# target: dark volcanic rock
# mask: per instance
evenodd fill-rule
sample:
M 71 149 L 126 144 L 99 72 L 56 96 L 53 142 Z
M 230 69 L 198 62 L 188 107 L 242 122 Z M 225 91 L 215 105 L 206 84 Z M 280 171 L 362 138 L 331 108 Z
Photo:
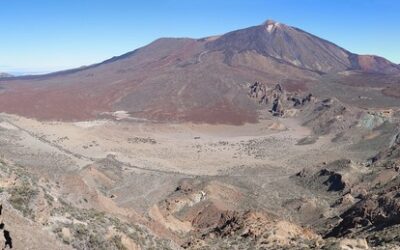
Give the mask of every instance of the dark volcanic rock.
M 400 159 L 399 150 L 400 146 L 397 141 L 398 137 L 396 133 L 393 139 L 392 146 L 381 152 L 376 156 L 369 160 L 369 172 L 365 174 L 358 185 L 365 188 L 358 196 L 361 200 L 356 203 L 345 211 L 340 216 L 341 220 L 339 224 L 333 227 L 326 235 L 326 237 L 342 237 L 347 235 L 358 236 L 367 236 L 376 244 L 382 243 L 382 239 L 385 238 L 384 242 L 389 242 L 393 241 L 400 242 L 400 238 L 394 237 L 388 239 L 388 235 L 399 232 L 398 227 L 400 224 L 400 177 L 398 174 Z
M 362 166 L 355 165 L 351 161 L 346 159 L 341 159 L 343 160 L 338 160 L 326 165 L 322 165 L 319 170 L 304 169 L 292 177 L 296 179 L 300 184 L 308 188 L 317 192 L 339 192 L 344 194 L 351 189 L 354 185 L 358 183 L 361 177 L 361 171 L 357 168 Z
M 327 235 L 328 238 L 332 236 L 339 237 L 354 232 L 355 229 L 366 228 L 370 228 L 376 230 L 380 230 L 400 223 L 400 196 L 398 190 L 394 190 L 390 191 L 386 191 L 376 194 L 372 194 L 366 197 L 340 216 L 342 219 L 341 223 L 330 231 Z

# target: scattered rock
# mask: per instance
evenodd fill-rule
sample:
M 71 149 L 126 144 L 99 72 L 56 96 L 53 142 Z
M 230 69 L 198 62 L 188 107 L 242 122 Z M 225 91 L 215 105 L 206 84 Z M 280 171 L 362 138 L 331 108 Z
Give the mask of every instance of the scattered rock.
M 339 241 L 339 249 L 344 250 L 358 250 L 369 249 L 369 247 L 367 241 L 364 239 L 344 239 Z

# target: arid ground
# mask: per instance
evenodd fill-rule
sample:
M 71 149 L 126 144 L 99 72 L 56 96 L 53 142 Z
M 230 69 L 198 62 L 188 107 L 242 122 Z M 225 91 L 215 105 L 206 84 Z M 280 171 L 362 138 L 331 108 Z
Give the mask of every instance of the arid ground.
M 1 245 L 18 249 L 274 249 L 395 249 L 400 243 L 400 128 L 400 66 L 380 57 L 354 54 L 334 44 L 296 28 L 272 21 L 263 24 L 217 36 L 198 39 L 160 39 L 142 48 L 91 66 L 46 75 L 18 77 L 4 76 L 0 80 L 0 224 L 3 235 Z

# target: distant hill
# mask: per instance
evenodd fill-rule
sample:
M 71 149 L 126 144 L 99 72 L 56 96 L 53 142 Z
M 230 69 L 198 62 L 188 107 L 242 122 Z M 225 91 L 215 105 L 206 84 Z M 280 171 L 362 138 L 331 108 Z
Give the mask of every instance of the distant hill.
M 4 73 L 0 72 L 0 78 L 13 77 L 13 75 L 6 73 Z

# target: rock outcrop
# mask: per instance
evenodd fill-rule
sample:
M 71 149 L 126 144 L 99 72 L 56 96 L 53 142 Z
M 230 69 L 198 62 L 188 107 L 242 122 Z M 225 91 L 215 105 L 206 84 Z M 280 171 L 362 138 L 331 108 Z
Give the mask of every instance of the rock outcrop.
M 385 190 L 374 194 L 370 194 L 340 216 L 342 220 L 340 224 L 334 228 L 326 236 L 332 236 L 339 237 L 369 228 L 369 229 L 378 230 L 395 225 L 400 223 L 400 199 L 398 196 L 399 185 L 389 190 Z
M 400 225 L 400 178 L 398 174 L 400 167 L 400 147 L 398 134 L 396 134 L 390 147 L 368 160 L 366 166 L 370 171 L 362 177 L 357 185 L 358 189 L 354 188 L 352 192 L 360 200 L 340 215 L 341 220 L 339 224 L 332 229 L 327 235 L 329 237 L 339 237 L 347 235 L 361 235 L 368 229 L 371 237 L 383 230 L 389 231 L 394 225 Z M 358 192 L 361 186 L 363 188 L 362 192 Z
M 217 223 L 210 227 L 202 235 L 200 239 L 192 239 L 183 245 L 184 248 L 196 249 L 212 245 L 217 249 L 223 248 L 242 249 L 301 249 L 313 246 L 317 246 L 322 239 L 315 233 L 311 230 L 301 227 L 292 223 L 261 212 L 249 211 L 242 212 L 232 211 L 222 211 L 217 222 Z
M 333 162 L 329 164 L 323 164 L 319 167 L 320 169 L 315 171 L 309 169 L 305 169 L 296 174 L 295 178 L 302 185 L 306 187 L 317 191 L 336 192 L 340 192 L 345 193 L 349 191 L 353 186 L 357 184 L 362 177 L 362 173 L 360 170 L 361 167 L 346 159 L 342 159 Z
M 321 100 L 318 100 L 305 112 L 303 117 L 304 125 L 312 129 L 315 135 L 336 134 L 349 130 L 352 127 L 357 125 L 358 121 L 359 112 L 356 108 L 350 107 L 342 102 L 335 98 L 326 98 Z
M 302 96 L 298 93 L 289 93 L 285 90 L 281 84 L 276 84 L 273 88 L 269 88 L 266 84 L 264 84 L 257 81 L 250 86 L 249 95 L 251 98 L 257 100 L 258 104 L 264 107 L 268 107 L 270 113 L 274 116 L 284 116 L 287 109 L 298 108 L 303 106 L 312 101 L 313 97 L 311 93 Z
M 378 249 L 388 249 L 399 244 L 400 220 L 400 134 L 395 133 L 390 142 L 390 146 L 365 162 L 358 163 L 347 160 L 341 160 L 319 166 L 320 170 L 306 169 L 298 173 L 293 177 L 299 184 L 308 189 L 314 194 L 327 202 L 330 207 L 319 218 L 324 218 L 321 225 L 326 242 L 333 241 L 333 245 L 339 249 L 367 249 L 369 245 Z M 357 239 L 351 241 L 345 238 Z

